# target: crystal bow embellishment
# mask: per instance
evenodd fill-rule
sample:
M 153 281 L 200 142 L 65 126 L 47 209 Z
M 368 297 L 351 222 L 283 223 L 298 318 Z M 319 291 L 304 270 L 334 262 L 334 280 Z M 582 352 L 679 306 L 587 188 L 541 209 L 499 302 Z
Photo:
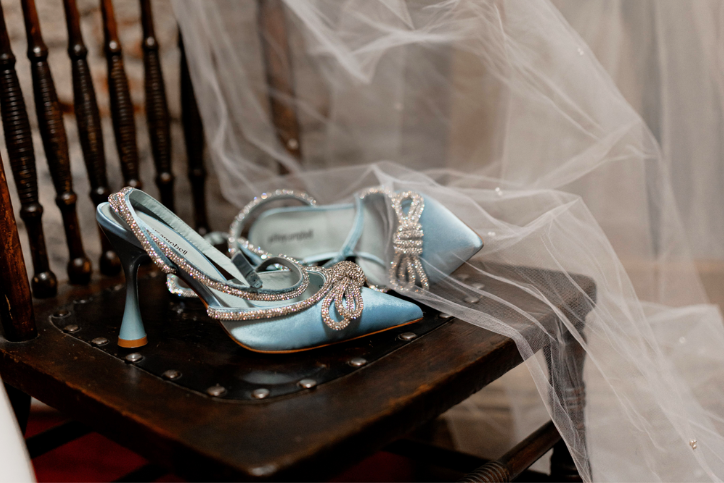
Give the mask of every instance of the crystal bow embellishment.
M 389 273 L 392 284 L 398 288 L 411 289 L 419 282 L 423 289 L 429 289 L 429 281 L 419 258 L 423 250 L 423 230 L 419 221 L 424 209 L 424 198 L 418 193 L 409 191 L 390 195 L 392 206 L 398 219 L 398 226 L 393 240 L 394 256 Z M 409 199 L 411 203 L 406 214 L 403 210 L 403 203 Z
M 361 290 L 366 281 L 366 276 L 360 267 L 352 262 L 344 261 L 336 264 L 328 270 L 332 283 L 332 287 L 322 301 L 321 311 L 323 320 L 327 326 L 334 330 L 341 330 L 349 325 L 351 321 L 360 317 L 364 308 Z M 334 320 L 330 313 L 333 301 L 337 313 L 343 318 L 339 321 Z

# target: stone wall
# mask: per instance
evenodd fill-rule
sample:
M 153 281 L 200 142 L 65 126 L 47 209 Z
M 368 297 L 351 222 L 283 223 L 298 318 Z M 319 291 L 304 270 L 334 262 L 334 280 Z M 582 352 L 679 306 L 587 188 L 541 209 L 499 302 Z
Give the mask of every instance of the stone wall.
M 94 216 L 94 208 L 88 196 L 90 190 L 77 134 L 73 105 L 70 63 L 67 53 L 67 38 L 62 0 L 36 0 L 43 35 L 50 52 L 49 61 L 60 100 L 66 113 L 65 125 L 69 141 L 74 190 L 79 196 L 78 209 L 86 250 L 96 270 L 100 249 Z M 66 278 L 67 251 L 61 219 L 54 201 L 55 195 L 37 127 L 32 94 L 32 82 L 26 52 L 26 41 L 20 0 L 1 0 L 14 53 L 17 59 L 17 69 L 34 133 L 34 142 L 41 202 L 45 210 L 43 218 L 45 233 L 52 269 L 61 280 Z M 191 201 L 186 172 L 186 156 L 180 124 L 179 79 L 179 52 L 177 46 L 177 27 L 169 0 L 153 0 L 155 27 L 161 50 L 162 65 L 172 121 L 173 162 L 176 179 L 176 202 L 178 214 L 187 221 L 191 221 Z M 153 182 L 154 170 L 145 122 L 142 49 L 141 45 L 140 5 L 138 0 L 115 0 L 114 5 L 129 83 L 136 114 L 138 144 L 141 163 L 141 177 L 145 190 L 156 197 L 157 191 Z M 111 190 L 123 188 L 123 183 L 111 125 L 105 59 L 103 53 L 103 32 L 99 0 L 78 0 L 83 36 L 89 51 L 88 57 L 103 122 L 108 175 Z M 221 198 L 210 164 L 207 159 L 206 166 L 210 176 L 207 183 L 209 204 L 212 229 L 226 229 L 236 210 Z M 26 262 L 31 273 L 29 250 L 22 220 L 18 218 L 19 205 L 5 147 L 4 139 L 0 139 L 0 149 L 15 209 Z

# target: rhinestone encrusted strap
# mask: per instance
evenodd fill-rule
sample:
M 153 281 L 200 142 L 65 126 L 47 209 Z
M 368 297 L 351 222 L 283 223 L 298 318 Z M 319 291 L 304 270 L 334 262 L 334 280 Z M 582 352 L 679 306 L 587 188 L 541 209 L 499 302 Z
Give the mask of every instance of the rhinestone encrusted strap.
M 198 298 L 197 294 L 191 289 L 182 287 L 179 283 L 179 277 L 174 274 L 167 274 L 166 285 L 168 290 L 170 294 L 176 295 L 183 298 Z
M 140 242 L 143 248 L 152 260 L 164 273 L 171 274 L 175 274 L 176 270 L 169 266 L 158 254 L 153 246 L 149 241 L 145 233 L 138 224 L 135 218 L 128 208 L 128 204 L 125 201 L 126 197 L 135 189 L 131 187 L 126 187 L 119 191 L 109 196 L 109 203 L 115 212 L 123 218 L 126 223 L 131 229 L 133 233 Z
M 360 317 L 364 307 L 360 288 L 365 282 L 365 277 L 361 268 L 352 262 L 345 261 L 328 268 L 309 268 L 309 272 L 320 274 L 324 279 L 323 285 L 315 294 L 304 300 L 287 306 L 253 310 L 236 311 L 232 309 L 220 309 L 208 307 L 207 312 L 210 317 L 221 320 L 235 320 L 244 321 L 275 317 L 281 317 L 307 309 L 322 300 L 322 317 L 325 324 L 334 330 L 340 330 L 346 327 L 351 321 Z M 330 314 L 330 305 L 334 300 L 336 310 L 343 318 L 341 322 L 334 321 Z
M 239 246 L 261 257 L 262 261 L 274 255 L 267 252 L 261 248 L 250 243 L 245 237 L 241 236 L 244 226 L 250 214 L 262 204 L 270 201 L 286 199 L 293 199 L 314 207 L 317 203 L 316 200 L 304 192 L 283 189 L 279 189 L 271 193 L 262 193 L 260 196 L 256 197 L 239 212 L 233 221 L 230 227 L 228 239 L 228 248 L 231 258 L 239 251 Z M 286 255 L 285 258 L 291 258 Z
M 423 240 L 424 232 L 419 221 L 425 206 L 423 197 L 418 193 L 411 191 L 395 193 L 383 187 L 376 187 L 365 190 L 360 195 L 361 199 L 374 194 L 380 194 L 388 197 L 397 218 L 398 224 L 393 240 L 394 256 L 389 269 L 390 286 L 398 290 L 416 290 L 418 282 L 423 290 L 429 290 L 429 280 L 420 259 L 423 249 Z M 404 212 L 402 205 L 407 199 L 411 202 L 407 213 Z
M 120 215 L 131 228 L 133 233 L 140 241 L 144 249 L 157 266 L 167 274 L 175 274 L 176 270 L 169 265 L 157 252 L 153 245 L 158 247 L 165 257 L 179 268 L 196 280 L 212 289 L 248 300 L 270 302 L 288 300 L 300 295 L 308 288 L 309 278 L 306 269 L 292 260 L 289 261 L 296 264 L 302 277 L 302 281 L 300 285 L 292 290 L 274 293 L 250 291 L 244 287 L 236 287 L 209 277 L 170 247 L 163 241 L 152 233 L 146 233 L 138 224 L 133 214 L 129 208 L 129 202 L 128 197 L 134 188 L 127 187 L 109 197 L 109 203 L 116 213 Z

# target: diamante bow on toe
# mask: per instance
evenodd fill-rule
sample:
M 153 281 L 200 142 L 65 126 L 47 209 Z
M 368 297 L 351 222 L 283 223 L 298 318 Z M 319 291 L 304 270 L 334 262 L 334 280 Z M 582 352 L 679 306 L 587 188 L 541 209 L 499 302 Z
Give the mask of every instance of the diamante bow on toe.
M 392 205 L 398 220 L 398 226 L 393 241 L 394 257 L 390 267 L 390 278 L 393 286 L 409 289 L 415 286 L 418 279 L 423 289 L 429 289 L 429 281 L 419 257 L 423 251 L 423 230 L 419 221 L 424 209 L 424 199 L 420 194 L 410 191 L 390 195 Z M 401 205 L 407 199 L 411 200 L 411 204 L 406 215 Z
M 340 330 L 346 327 L 354 320 L 361 316 L 364 306 L 360 290 L 366 281 L 365 274 L 359 266 L 352 262 L 344 261 L 336 264 L 329 270 L 332 281 L 331 289 L 322 301 L 322 318 L 327 326 L 335 330 Z M 334 301 L 336 311 L 342 316 L 342 321 L 336 321 L 330 316 L 331 305 Z
M 422 289 L 429 290 L 429 281 L 420 259 L 423 251 L 423 228 L 419 221 L 425 206 L 424 198 L 418 193 L 411 191 L 396 193 L 382 187 L 375 187 L 365 191 L 360 195 L 361 199 L 374 194 L 382 194 L 389 198 L 398 223 L 393 240 L 394 256 L 389 269 L 390 286 L 398 290 L 414 290 L 418 281 Z M 407 214 L 403 210 L 403 203 L 408 200 L 411 202 Z

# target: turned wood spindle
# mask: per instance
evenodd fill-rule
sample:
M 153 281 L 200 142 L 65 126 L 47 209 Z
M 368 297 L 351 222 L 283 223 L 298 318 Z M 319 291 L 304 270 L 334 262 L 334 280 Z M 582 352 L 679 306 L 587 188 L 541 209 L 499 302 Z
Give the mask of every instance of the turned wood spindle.
M 87 60 L 88 51 L 83 40 L 80 25 L 80 18 L 75 0 L 64 0 L 64 4 L 68 37 L 68 52 L 71 62 L 75 114 L 81 146 L 91 188 L 90 197 L 95 206 L 107 201 L 110 191 L 106 171 L 106 163 L 101 120 L 90 70 Z M 119 273 L 121 268 L 120 261 L 106 237 L 99 230 L 102 252 L 99 263 L 101 273 L 108 275 L 115 275 Z
M 133 106 L 123 60 L 121 44 L 119 39 L 112 1 L 108 0 L 101 0 L 101 7 L 104 30 L 104 43 L 108 69 L 108 82 L 112 120 L 114 129 L 115 142 L 120 160 L 125 185 L 141 189 L 142 185 L 139 175 L 139 157 L 136 136 L 136 130 Z
M 0 270 L 2 274 L 0 278 L 0 321 L 5 339 L 12 341 L 23 341 L 33 339 L 37 334 L 34 317 L 32 299 L 23 256 L 3 166 L 0 159 Z
M 55 275 L 50 269 L 42 224 L 43 206 L 39 203 L 35 156 L 32 140 L 32 134 L 24 99 L 15 68 L 16 59 L 12 51 L 2 9 L 0 7 L 0 107 L 6 144 L 10 163 L 21 204 L 20 215 L 26 226 L 29 240 L 34 273 L 31 286 L 34 295 L 40 299 L 57 295 L 57 280 Z
M 171 167 L 171 150 L 170 119 L 164 81 L 162 73 L 159 48 L 154 29 L 152 8 L 150 0 L 140 0 L 143 35 L 142 43 L 144 63 L 144 78 L 146 109 L 148 129 L 156 171 L 156 177 L 155 181 L 159 189 L 161 203 L 170 209 L 174 211 L 174 178 Z
M 182 120 L 188 163 L 188 175 L 192 189 L 194 222 L 194 227 L 202 236 L 210 231 L 206 206 L 205 185 L 206 173 L 203 162 L 204 142 L 204 136 L 203 127 L 190 76 L 182 37 L 179 32 L 179 48 L 181 53 L 180 70 L 180 84 Z
M 292 103 L 295 98 L 294 81 L 292 73 L 291 56 L 288 38 L 285 14 L 282 0 L 258 0 L 258 20 L 261 43 L 273 123 L 276 129 L 278 139 L 287 152 L 298 160 L 302 159 L 300 132 L 298 120 L 296 111 Z M 280 164 L 279 169 L 280 174 L 285 174 L 289 171 L 284 165 Z
M 67 268 L 69 281 L 74 284 L 87 284 L 90 280 L 92 270 L 91 263 L 84 252 L 76 209 L 77 195 L 73 192 L 67 139 L 61 110 L 48 62 L 48 50 L 43 40 L 34 0 L 23 0 L 22 2 L 28 45 L 28 57 L 30 61 L 34 90 L 35 104 L 39 127 L 49 168 L 56 192 L 56 203 L 61 210 L 70 258 Z

